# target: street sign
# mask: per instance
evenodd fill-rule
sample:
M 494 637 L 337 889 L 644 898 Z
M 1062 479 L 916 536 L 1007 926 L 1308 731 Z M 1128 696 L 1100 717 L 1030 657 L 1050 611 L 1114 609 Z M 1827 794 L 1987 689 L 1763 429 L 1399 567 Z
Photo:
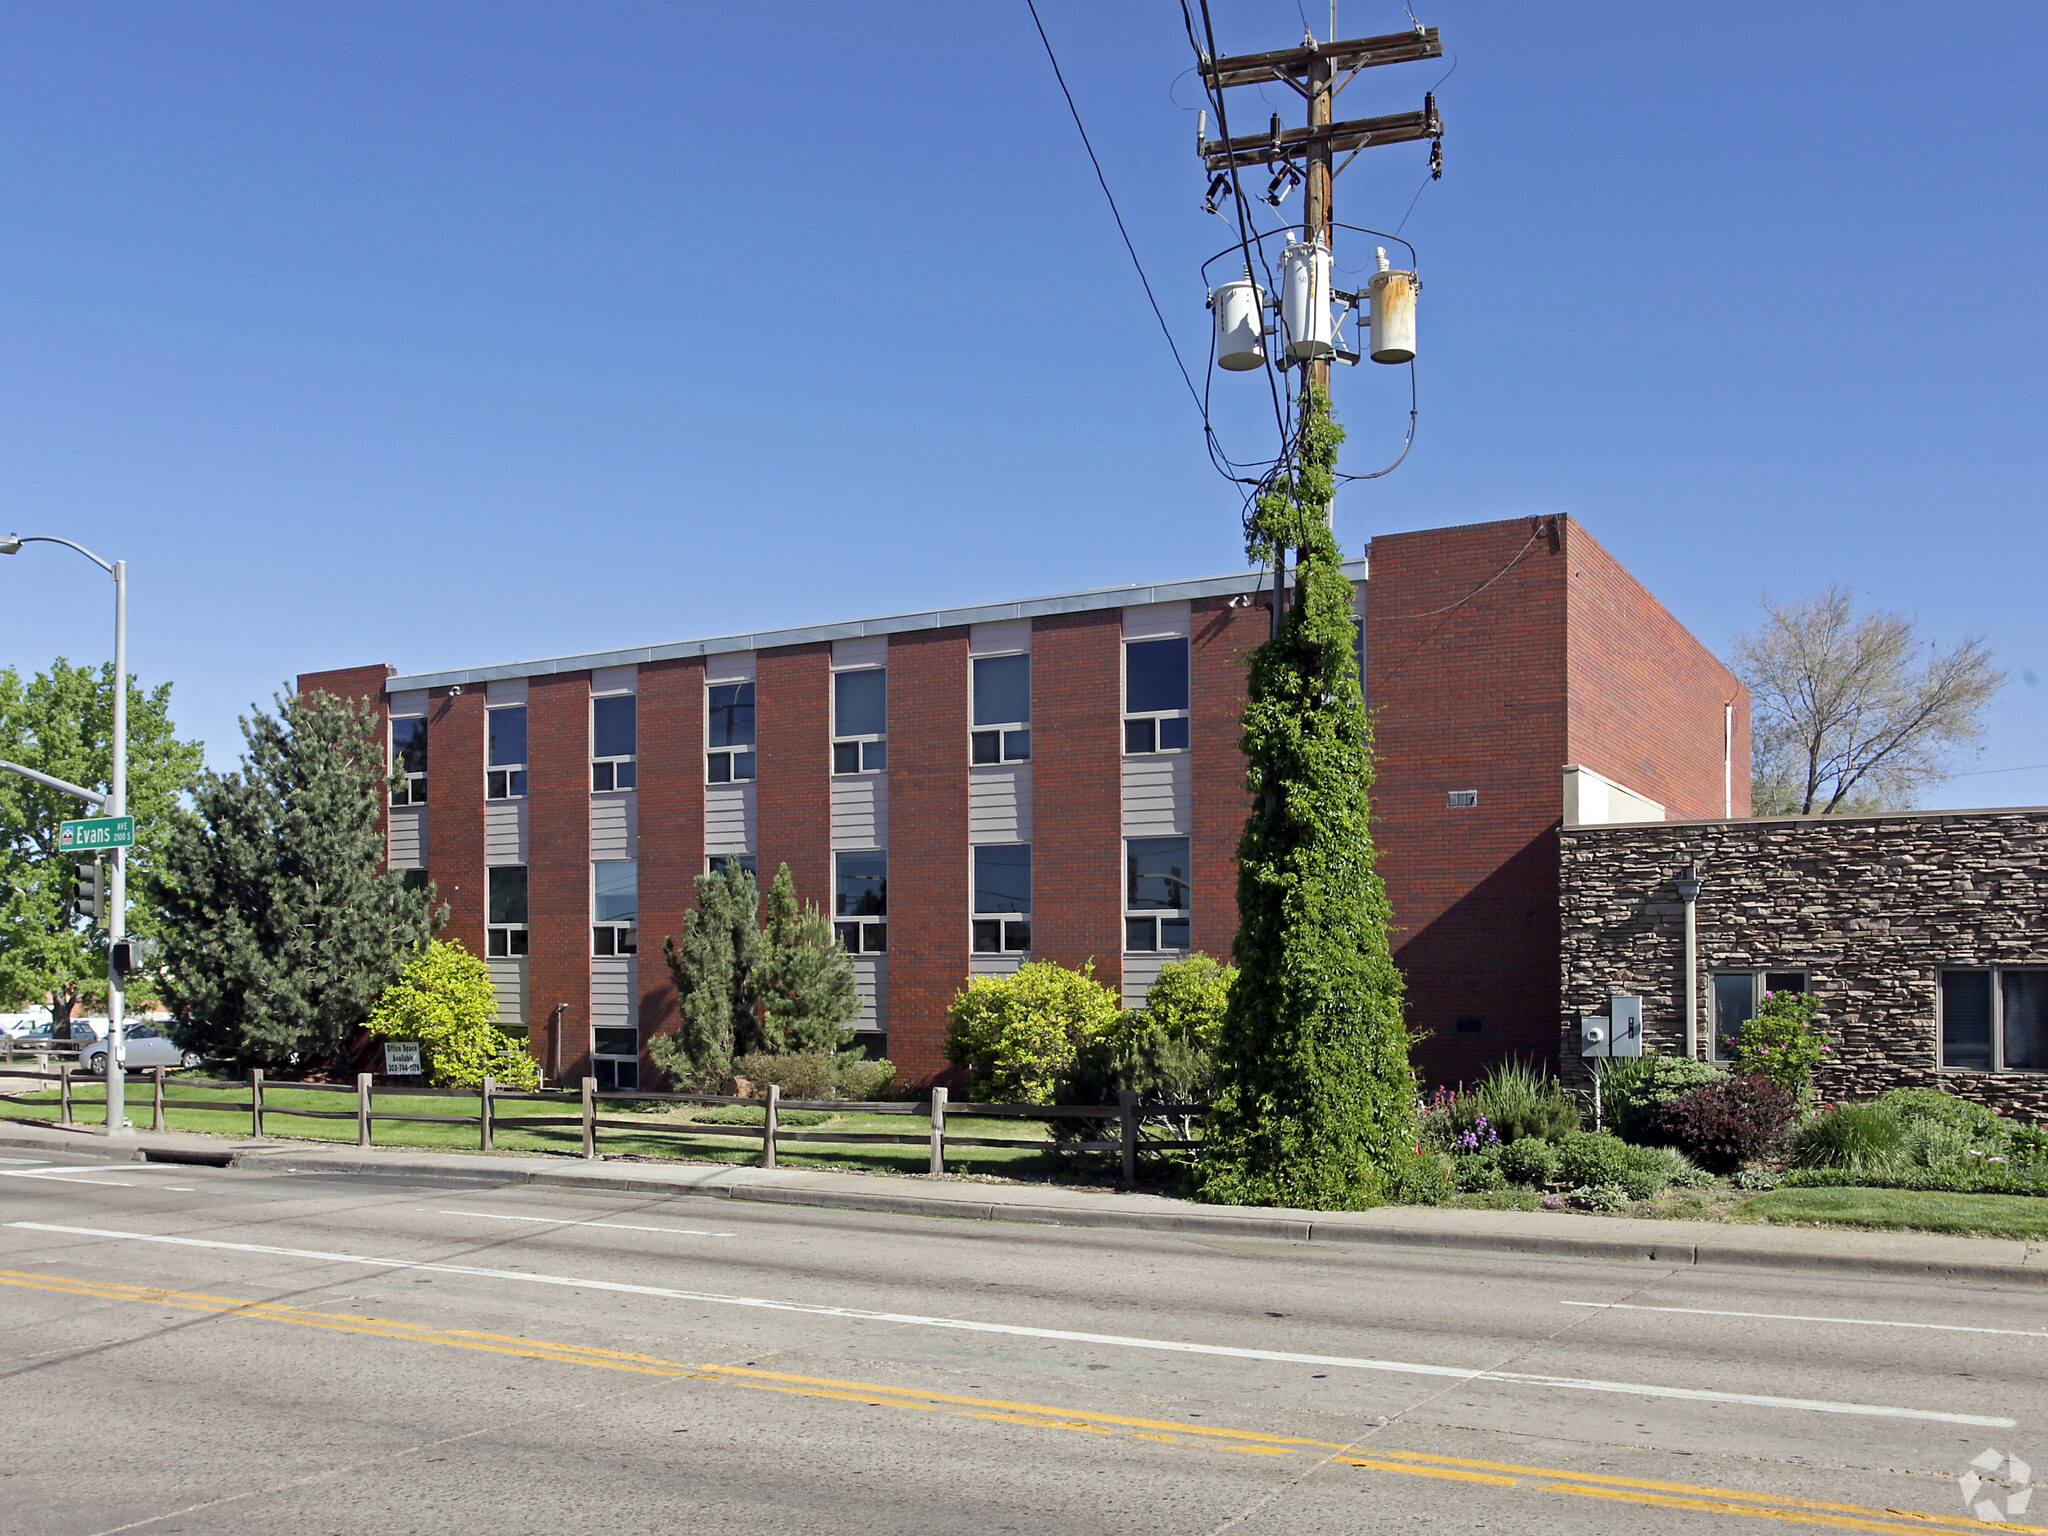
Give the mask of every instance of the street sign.
M 126 815 L 61 822 L 59 851 L 72 853 L 131 847 L 134 843 L 134 817 Z
M 387 1040 L 384 1044 L 386 1076 L 423 1076 L 419 1042 Z

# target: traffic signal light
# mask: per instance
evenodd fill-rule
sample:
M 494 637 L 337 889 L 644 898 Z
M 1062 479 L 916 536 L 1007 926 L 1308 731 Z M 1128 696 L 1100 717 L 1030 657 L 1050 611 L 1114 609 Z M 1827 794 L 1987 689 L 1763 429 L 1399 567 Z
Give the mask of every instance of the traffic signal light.
M 83 861 L 75 864 L 76 882 L 74 892 L 74 902 L 77 912 L 95 922 L 103 921 L 106 911 L 105 887 L 102 867 L 98 861 Z

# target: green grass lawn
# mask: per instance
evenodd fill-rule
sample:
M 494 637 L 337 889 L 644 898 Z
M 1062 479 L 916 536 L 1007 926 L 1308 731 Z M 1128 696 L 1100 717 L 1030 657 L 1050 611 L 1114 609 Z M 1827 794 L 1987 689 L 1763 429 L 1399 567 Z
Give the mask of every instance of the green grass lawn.
M 1991 1194 L 1967 1194 L 1847 1187 L 1782 1189 L 1760 1193 L 1742 1204 L 1736 1219 L 1783 1224 L 1808 1223 L 1974 1235 L 2032 1238 L 2048 1237 L 2048 1198 Z
M 599 1118 L 637 1122 L 646 1129 L 598 1127 L 599 1153 L 702 1162 L 758 1163 L 761 1140 L 734 1127 L 694 1123 L 691 1105 L 607 1105 L 600 1101 Z M 923 1115 L 791 1112 L 784 1118 L 784 1130 L 892 1133 L 915 1138 L 915 1145 L 778 1142 L 779 1165 L 921 1174 L 929 1171 L 928 1122 Z M 1042 1148 L 947 1147 L 948 1170 L 1030 1180 L 1076 1178 L 1076 1162 L 1055 1158 L 1043 1122 L 950 1115 L 946 1128 L 954 1136 L 1035 1140 Z M 265 1135 L 355 1144 L 354 1093 L 265 1084 Z M 580 1125 L 520 1127 L 521 1117 L 578 1114 L 576 1102 L 498 1101 L 494 1140 L 499 1151 L 581 1156 Z M 210 1086 L 167 1075 L 166 1099 L 220 1102 L 221 1108 L 168 1108 L 166 1128 L 249 1137 L 248 1085 Z M 372 1128 L 376 1146 L 477 1152 L 477 1126 L 378 1121 Z M 373 1100 L 377 1112 L 476 1116 L 481 1105 L 474 1096 L 413 1095 L 380 1089 Z M 0 1115 L 53 1122 L 59 1113 L 55 1088 L 0 1105 Z M 91 1125 L 103 1122 L 104 1084 L 82 1079 L 72 1092 L 74 1119 Z M 147 1077 L 130 1077 L 125 1091 L 128 1116 L 139 1128 L 150 1126 L 152 1087 Z M 323 1119 L 291 1115 L 293 1109 L 339 1111 L 347 1118 Z M 1098 1161 L 1080 1166 L 1092 1180 L 1103 1172 Z M 19 1080 L 0 1089 L 34 1088 Z

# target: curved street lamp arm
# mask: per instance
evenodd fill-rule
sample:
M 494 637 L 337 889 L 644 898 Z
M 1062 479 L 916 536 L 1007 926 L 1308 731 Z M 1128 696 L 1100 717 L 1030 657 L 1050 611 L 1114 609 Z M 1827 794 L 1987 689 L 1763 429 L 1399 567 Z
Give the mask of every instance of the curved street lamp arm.
M 104 807 L 108 798 L 100 793 L 6 760 L 0 760 L 0 771 L 11 772 L 76 797 L 95 807 Z
M 69 540 L 53 536 L 32 536 L 12 535 L 0 542 L 0 553 L 16 553 L 22 544 L 33 542 L 48 542 L 65 546 L 86 557 L 111 575 L 114 571 L 113 564 L 103 559 L 81 545 Z

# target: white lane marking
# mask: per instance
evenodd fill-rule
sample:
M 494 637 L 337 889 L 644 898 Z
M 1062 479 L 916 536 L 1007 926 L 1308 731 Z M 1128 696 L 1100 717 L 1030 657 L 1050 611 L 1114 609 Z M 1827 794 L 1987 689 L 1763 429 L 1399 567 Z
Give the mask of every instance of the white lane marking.
M 46 1172 L 21 1169 L 0 1169 L 0 1177 L 16 1177 L 63 1182 L 99 1187 L 136 1187 L 123 1181 L 112 1181 L 94 1177 L 78 1178 L 55 1172 Z M 82 1167 L 72 1171 L 91 1174 L 91 1169 Z
M 607 1221 L 541 1217 L 537 1216 L 443 1210 L 436 1213 L 472 1218 L 515 1221 L 565 1226 L 592 1226 L 634 1231 L 710 1237 L 733 1237 L 735 1233 L 626 1224 Z
M 1629 1304 L 1565 1301 L 1561 1305 L 1591 1309 L 1624 1310 L 1769 1320 L 1777 1320 L 1946 1331 L 2048 1339 L 2048 1327 L 2038 1330 L 2015 1330 L 1970 1326 L 1868 1319 L 1676 1307 L 1659 1307 Z
M 44 1165 L 48 1163 L 48 1159 L 32 1159 L 0 1156 L 0 1163 L 36 1165 Z
M 855 1320 L 1278 1363 L 1307 1364 L 1472 1381 L 1483 1381 L 1744 1406 L 1941 1422 L 1987 1428 L 2016 1428 L 2016 1419 L 1879 1405 L 1782 1397 L 1360 1358 L 1340 1357 L 1090 1333 L 690 1291 L 625 1283 L 282 1247 L 19 1221 L 5 1224 L 16 1229 L 456 1275 Z

